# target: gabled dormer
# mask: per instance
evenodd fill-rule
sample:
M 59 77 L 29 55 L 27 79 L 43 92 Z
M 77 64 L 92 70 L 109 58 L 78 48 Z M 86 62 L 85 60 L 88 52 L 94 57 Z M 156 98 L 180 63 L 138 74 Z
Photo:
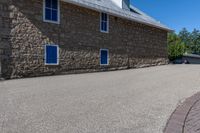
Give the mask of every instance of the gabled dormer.
M 130 10 L 130 4 L 131 6 L 130 1 L 131 0 L 122 0 L 122 9 L 129 10 Z
M 124 10 L 130 11 L 137 14 L 140 14 L 131 4 L 130 0 L 112 0 L 117 6 Z
M 130 0 L 112 0 L 117 6 L 121 8 L 126 10 L 130 10 Z

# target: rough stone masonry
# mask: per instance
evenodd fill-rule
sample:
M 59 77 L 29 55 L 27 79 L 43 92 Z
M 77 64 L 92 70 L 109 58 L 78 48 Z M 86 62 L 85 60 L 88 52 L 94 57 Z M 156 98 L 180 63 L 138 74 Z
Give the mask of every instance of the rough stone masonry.
M 2 70 L 1 70 L 3 78 L 15 78 L 28 77 L 57 74 L 68 73 L 99 71 L 123 69 L 165 64 L 168 62 L 167 55 L 167 31 L 156 28 L 135 22 L 116 17 L 111 15 L 109 18 L 109 33 L 101 33 L 99 30 L 99 18 L 100 12 L 95 11 L 61 1 L 60 6 L 61 13 L 60 20 L 60 24 L 55 24 L 43 22 L 43 0 L 0 0 L 0 50 L 2 54 L 1 58 Z M 59 65 L 51 66 L 44 64 L 44 45 L 49 44 L 58 44 L 60 49 L 59 52 Z M 109 66 L 100 66 L 100 49 L 102 48 L 109 49 Z

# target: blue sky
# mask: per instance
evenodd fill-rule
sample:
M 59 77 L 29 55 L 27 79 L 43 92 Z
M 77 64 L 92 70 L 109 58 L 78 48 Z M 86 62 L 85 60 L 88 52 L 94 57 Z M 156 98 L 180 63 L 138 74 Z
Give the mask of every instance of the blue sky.
M 185 27 L 190 31 L 191 31 L 195 28 L 199 29 L 200 31 L 200 0 L 131 0 L 131 1 L 133 5 L 146 13 L 162 23 L 173 29 L 177 32 L 181 30 L 184 26 Z

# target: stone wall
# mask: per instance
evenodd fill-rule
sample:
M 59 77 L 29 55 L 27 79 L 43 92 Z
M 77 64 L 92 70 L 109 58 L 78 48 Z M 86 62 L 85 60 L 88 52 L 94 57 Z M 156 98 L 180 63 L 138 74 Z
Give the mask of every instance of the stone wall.
M 43 5 L 42 0 L 12 0 L 10 19 L 12 19 L 10 35 L 11 49 L 10 73 L 7 74 L 7 77 L 14 78 L 35 76 L 56 74 L 72 72 L 79 72 L 81 71 L 88 72 L 92 71 L 109 70 L 127 68 L 131 68 L 163 64 L 167 64 L 167 54 L 166 50 L 167 42 L 167 33 L 166 31 L 151 27 L 112 16 L 110 16 L 110 26 L 109 33 L 101 33 L 99 30 L 99 12 L 94 11 L 67 3 L 61 2 L 61 25 L 43 22 Z M 48 43 L 58 44 L 60 48 L 60 64 L 57 66 L 45 66 L 44 61 L 44 45 Z M 100 55 L 99 53 L 101 48 L 105 48 L 109 49 L 110 63 L 108 66 L 100 67 Z

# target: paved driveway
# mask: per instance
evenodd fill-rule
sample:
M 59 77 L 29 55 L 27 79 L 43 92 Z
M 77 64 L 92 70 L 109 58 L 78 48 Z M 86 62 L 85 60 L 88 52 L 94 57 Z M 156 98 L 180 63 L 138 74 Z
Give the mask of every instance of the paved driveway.
M 0 132 L 3 133 L 161 133 L 163 130 L 169 117 L 179 103 L 188 97 L 200 91 L 200 66 L 196 65 L 170 65 L 166 66 L 163 66 L 139 69 L 109 72 L 72 75 L 56 76 L 14 80 L 0 82 Z

